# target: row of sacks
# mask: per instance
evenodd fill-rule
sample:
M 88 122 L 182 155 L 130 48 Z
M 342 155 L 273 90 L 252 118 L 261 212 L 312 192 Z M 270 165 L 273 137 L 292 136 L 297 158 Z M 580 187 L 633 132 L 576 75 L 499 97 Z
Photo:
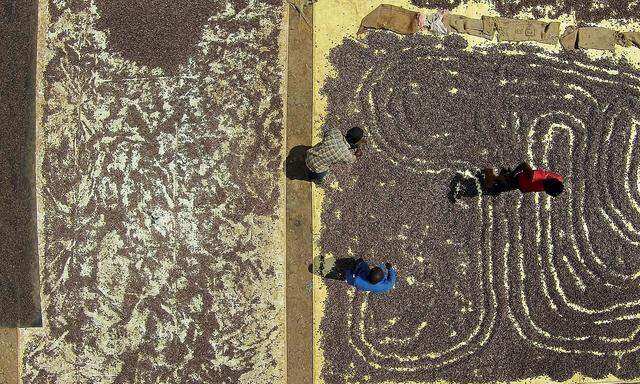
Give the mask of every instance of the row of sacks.
M 413 34 L 423 30 L 428 30 L 435 34 L 462 33 L 493 40 L 495 35 L 499 41 L 510 41 L 514 42 L 529 41 L 535 41 L 546 44 L 555 44 L 559 41 L 566 50 L 589 49 L 614 50 L 615 45 L 640 47 L 640 32 L 619 32 L 611 29 L 600 27 L 581 27 L 569 26 L 560 37 L 560 23 L 534 20 L 524 20 L 487 16 L 477 19 L 441 11 L 428 15 L 391 5 L 382 4 L 366 16 L 362 21 L 358 33 L 362 33 L 367 29 L 384 29 L 393 31 L 400 34 Z

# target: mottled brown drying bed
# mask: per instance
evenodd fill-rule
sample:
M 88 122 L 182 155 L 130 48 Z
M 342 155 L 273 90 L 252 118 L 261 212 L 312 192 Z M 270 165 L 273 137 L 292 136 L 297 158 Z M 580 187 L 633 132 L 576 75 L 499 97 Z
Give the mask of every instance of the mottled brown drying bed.
M 531 12 L 535 18 L 556 18 L 561 15 L 566 14 L 575 14 L 577 21 L 598 21 L 608 19 L 618 19 L 637 20 L 640 14 L 640 3 L 627 0 L 575 0 L 567 1 L 545 0 L 493 0 L 489 1 L 495 6 L 497 12 L 503 16 L 508 17 L 516 16 L 519 12 Z M 412 3 L 421 7 L 451 9 L 466 2 L 462 0 L 412 0 Z
M 565 380 L 577 372 L 599 379 L 609 374 L 628 379 L 640 377 L 640 290 L 638 286 L 640 231 L 640 158 L 637 134 L 640 123 L 640 73 L 624 66 L 590 61 L 581 56 L 558 56 L 526 47 L 505 45 L 483 50 L 464 51 L 465 41 L 455 36 L 443 40 L 422 36 L 399 38 L 387 32 L 370 33 L 363 42 L 348 40 L 330 53 L 338 75 L 324 86 L 329 103 L 325 126 L 363 126 L 369 134 L 369 150 L 351 169 L 337 172 L 339 188 L 328 188 L 323 210 L 322 253 L 345 258 L 349 253 L 395 264 L 400 272 L 396 290 L 382 296 L 356 293 L 342 282 L 328 280 L 328 299 L 322 323 L 322 346 L 326 360 L 323 375 L 327 383 L 449 380 L 459 382 L 497 382 L 548 375 L 555 380 Z M 513 193 L 496 197 L 463 197 L 454 203 L 448 197 L 452 179 L 460 172 L 467 177 L 483 166 L 514 166 L 522 160 L 566 174 L 566 192 L 558 198 Z
M 25 333 L 22 342 L 23 382 L 208 383 L 278 382 L 284 377 L 283 272 L 281 209 L 283 100 L 280 93 L 284 69 L 278 57 L 283 9 L 280 0 L 254 2 L 239 1 L 205 2 L 182 1 L 126 2 L 42 2 L 43 58 L 43 116 L 39 132 L 43 227 L 42 279 L 44 330 Z

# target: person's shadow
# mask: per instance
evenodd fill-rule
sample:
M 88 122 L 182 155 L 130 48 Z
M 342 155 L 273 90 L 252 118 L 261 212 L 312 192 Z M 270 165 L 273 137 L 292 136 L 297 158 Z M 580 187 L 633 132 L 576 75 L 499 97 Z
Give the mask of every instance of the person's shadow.
M 286 177 L 291 180 L 298 180 L 309 181 L 309 170 L 305 162 L 306 152 L 312 147 L 303 145 L 299 145 L 292 148 L 289 153 L 286 159 L 285 165 L 285 169 Z
M 311 273 L 327 279 L 340 280 L 345 280 L 345 271 L 355 269 L 357 262 L 356 258 L 341 258 L 337 259 L 333 257 L 317 256 L 309 266 L 308 269 Z
M 462 172 L 457 172 L 455 176 L 451 180 L 447 197 L 451 203 L 456 203 L 459 199 L 475 197 L 479 196 L 482 190 L 484 178 L 482 171 L 478 170 L 479 171 L 460 173 Z

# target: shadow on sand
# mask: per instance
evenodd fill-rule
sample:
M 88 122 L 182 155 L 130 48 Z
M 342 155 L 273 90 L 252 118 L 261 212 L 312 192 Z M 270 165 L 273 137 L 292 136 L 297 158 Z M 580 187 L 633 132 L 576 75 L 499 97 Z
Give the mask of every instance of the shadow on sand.
M 487 185 L 485 170 L 469 170 L 462 172 L 457 172 L 451 180 L 447 197 L 451 203 L 455 203 L 462 198 L 473 198 L 481 195 L 488 196 L 497 196 L 502 193 L 516 189 L 509 177 L 511 171 L 506 168 L 501 168 L 497 176 L 492 176 L 491 185 Z
M 479 196 L 482 192 L 483 180 L 484 179 L 483 172 L 479 170 L 473 171 L 457 172 L 451 180 L 447 197 L 451 203 L 455 203 L 462 198 L 471 198 Z
M 319 256 L 313 259 L 313 263 L 309 265 L 308 270 L 314 274 L 327 279 L 340 280 L 345 280 L 345 271 L 351 269 L 351 270 L 355 269 L 357 261 L 355 258 L 341 258 L 337 259 L 332 257 Z
M 297 180 L 310 181 L 309 176 L 309 172 L 310 172 L 305 163 L 305 159 L 306 153 L 310 146 L 299 145 L 292 148 L 288 155 L 286 159 L 285 166 L 286 177 L 291 180 Z

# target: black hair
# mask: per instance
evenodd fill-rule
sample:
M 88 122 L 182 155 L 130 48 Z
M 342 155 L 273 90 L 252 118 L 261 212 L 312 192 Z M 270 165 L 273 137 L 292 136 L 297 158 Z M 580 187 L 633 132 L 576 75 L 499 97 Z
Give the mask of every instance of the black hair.
M 355 144 L 359 141 L 361 140 L 364 135 L 364 131 L 361 128 L 357 127 L 353 127 L 347 131 L 346 136 L 345 134 L 346 139 L 349 144 Z
M 543 186 L 546 193 L 553 197 L 555 197 L 559 195 L 563 192 L 564 187 L 563 182 L 553 178 L 551 178 L 543 181 Z
M 369 282 L 373 284 L 377 284 L 378 283 L 384 279 L 385 275 L 382 269 L 378 267 L 373 267 L 369 272 Z

